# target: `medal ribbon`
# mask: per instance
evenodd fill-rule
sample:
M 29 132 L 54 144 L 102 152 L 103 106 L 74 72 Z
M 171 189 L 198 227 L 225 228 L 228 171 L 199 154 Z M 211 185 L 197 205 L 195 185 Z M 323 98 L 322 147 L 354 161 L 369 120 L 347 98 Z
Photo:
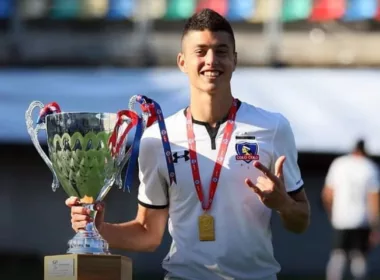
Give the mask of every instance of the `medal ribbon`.
M 143 95 L 139 95 L 136 100 L 138 102 L 141 104 L 141 107 L 144 112 L 150 111 L 150 116 L 147 122 L 147 127 L 153 124 L 157 119 L 159 127 L 161 136 L 162 143 L 164 150 L 168 172 L 170 183 L 171 186 L 173 182 L 176 183 L 176 176 L 173 162 L 171 149 L 165 123 L 163 114 L 161 108 L 159 104 L 153 100 Z
M 187 132 L 189 148 L 189 152 L 193 179 L 196 191 L 199 199 L 202 205 L 202 209 L 207 212 L 211 207 L 213 200 L 218 184 L 223 163 L 233 131 L 234 127 L 235 120 L 238 107 L 238 100 L 234 99 L 232 107 L 230 109 L 227 122 L 224 133 L 220 148 L 219 149 L 217 158 L 212 175 L 212 178 L 210 182 L 209 195 L 208 201 L 207 205 L 205 204 L 201 181 L 200 174 L 197 157 L 195 136 L 194 133 L 191 113 L 189 108 L 187 111 Z

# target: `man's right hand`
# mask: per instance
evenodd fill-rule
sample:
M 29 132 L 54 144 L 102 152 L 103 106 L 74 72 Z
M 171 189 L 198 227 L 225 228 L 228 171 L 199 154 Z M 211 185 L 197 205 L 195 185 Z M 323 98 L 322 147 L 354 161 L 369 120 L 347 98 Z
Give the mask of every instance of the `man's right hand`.
M 92 221 L 90 214 L 90 210 L 85 208 L 81 206 L 80 199 L 76 197 L 69 197 L 65 202 L 66 205 L 71 208 L 71 221 L 72 227 L 75 232 L 85 229 L 86 225 Z M 105 205 L 102 203 L 96 203 L 95 206 L 97 213 L 95 220 L 95 225 L 98 231 L 100 232 L 102 228 L 104 221 L 104 215 Z

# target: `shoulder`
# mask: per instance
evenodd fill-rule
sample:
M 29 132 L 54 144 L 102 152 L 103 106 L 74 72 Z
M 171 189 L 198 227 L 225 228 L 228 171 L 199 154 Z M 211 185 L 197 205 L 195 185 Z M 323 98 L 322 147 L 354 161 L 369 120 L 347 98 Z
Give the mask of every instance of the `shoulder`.
M 368 158 L 365 158 L 367 163 L 367 169 L 371 172 L 375 174 L 379 174 L 379 167 L 375 161 L 370 158 L 366 157 Z
M 291 126 L 289 120 L 282 114 L 278 112 L 271 111 L 261 108 L 245 102 L 242 102 L 241 109 L 242 109 L 241 120 L 244 122 L 251 124 L 255 126 L 273 130 L 275 132 L 284 132 L 291 131 Z
M 156 143 L 158 145 L 162 145 L 161 142 L 161 131 L 158 122 L 156 122 L 149 127 L 145 129 L 143 135 L 141 139 L 141 144 L 147 143 L 152 144 Z M 166 128 L 166 133 L 170 135 L 171 135 L 175 132 L 176 128 L 181 122 L 185 120 L 183 112 L 184 108 L 165 118 L 164 120 Z
M 342 166 L 345 166 L 347 162 L 349 162 L 351 159 L 349 155 L 342 155 L 337 157 L 331 162 L 330 169 L 335 168 L 335 169 Z

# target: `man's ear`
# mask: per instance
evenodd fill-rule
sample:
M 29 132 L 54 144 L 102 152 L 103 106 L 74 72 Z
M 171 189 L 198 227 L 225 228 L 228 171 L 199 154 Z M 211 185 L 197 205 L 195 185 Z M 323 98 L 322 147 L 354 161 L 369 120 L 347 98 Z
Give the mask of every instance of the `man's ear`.
M 237 64 L 237 52 L 234 52 L 234 64 L 233 71 L 235 71 Z
M 184 54 L 181 51 L 177 56 L 177 64 L 179 68 L 183 73 L 187 73 L 187 71 L 186 67 Z

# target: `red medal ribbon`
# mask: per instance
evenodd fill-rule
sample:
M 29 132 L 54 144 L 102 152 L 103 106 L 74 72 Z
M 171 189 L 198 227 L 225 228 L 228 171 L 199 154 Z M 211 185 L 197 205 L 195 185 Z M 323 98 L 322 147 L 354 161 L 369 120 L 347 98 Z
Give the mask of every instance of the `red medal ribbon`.
M 233 104 L 229 112 L 227 123 L 224 133 L 221 145 L 218 152 L 218 156 L 216 160 L 210 184 L 208 204 L 205 205 L 199 168 L 197 159 L 196 144 L 191 113 L 189 108 L 187 111 L 187 133 L 189 148 L 189 153 L 192 172 L 193 179 L 194 183 L 197 193 L 199 199 L 202 205 L 203 211 L 208 211 L 211 207 L 218 183 L 223 163 L 233 131 L 234 127 L 235 120 L 238 107 L 238 100 L 234 98 Z

